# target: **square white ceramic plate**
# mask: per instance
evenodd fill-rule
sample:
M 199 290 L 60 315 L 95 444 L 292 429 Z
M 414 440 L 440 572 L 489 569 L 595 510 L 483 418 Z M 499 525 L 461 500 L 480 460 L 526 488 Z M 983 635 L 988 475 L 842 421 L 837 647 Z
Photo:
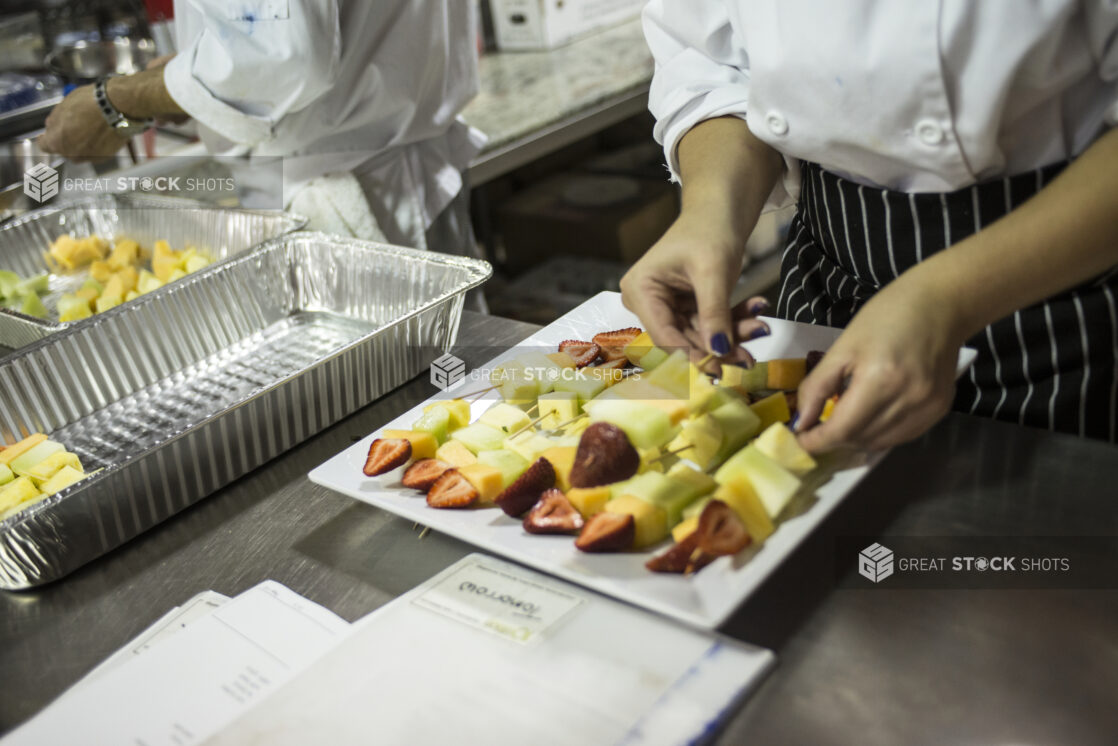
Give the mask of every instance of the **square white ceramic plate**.
M 722 557 L 693 576 L 654 574 L 643 566 L 653 551 L 612 554 L 587 554 L 575 549 L 572 537 L 531 535 L 524 531 L 519 520 L 507 517 L 500 509 L 444 510 L 428 508 L 423 495 L 400 485 L 403 468 L 374 479 L 361 473 L 371 443 L 379 433 L 372 433 L 312 471 L 308 477 L 314 482 L 505 557 L 700 628 L 711 629 L 722 623 L 835 507 L 885 454 L 873 454 L 843 465 L 812 493 L 797 500 L 795 515 L 780 522 L 774 534 L 760 547 L 750 548 L 733 557 Z M 527 347 L 551 347 L 566 339 L 588 339 L 601 331 L 641 325 L 634 315 L 625 310 L 617 293 L 601 293 L 486 365 L 485 369 Z M 838 336 L 840 330 L 766 318 L 773 334 L 745 345 L 759 360 L 804 356 L 810 350 L 826 350 Z M 424 403 L 386 424 L 384 428 L 407 429 L 421 415 Z M 473 404 L 473 419 L 494 403 L 492 397 Z M 960 357 L 960 371 L 973 361 L 974 351 L 964 350 Z M 481 388 L 481 383 L 460 388 L 464 393 Z

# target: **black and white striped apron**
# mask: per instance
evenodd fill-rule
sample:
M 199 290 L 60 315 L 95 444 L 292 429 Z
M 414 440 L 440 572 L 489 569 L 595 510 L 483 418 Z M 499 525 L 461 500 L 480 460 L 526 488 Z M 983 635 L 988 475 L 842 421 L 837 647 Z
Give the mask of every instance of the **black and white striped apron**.
M 801 195 L 782 260 L 781 288 L 776 315 L 791 320 L 843 327 L 876 291 L 919 261 L 985 227 L 1025 201 L 1053 179 L 1066 164 L 1059 164 L 1005 179 L 983 183 L 951 193 L 903 193 L 864 186 L 829 173 L 814 163 L 803 163 Z M 994 323 L 966 343 L 978 350 L 977 362 L 957 386 L 955 409 L 1011 422 L 1115 441 L 1118 401 L 1118 271 L 1117 267 L 1101 276 Z

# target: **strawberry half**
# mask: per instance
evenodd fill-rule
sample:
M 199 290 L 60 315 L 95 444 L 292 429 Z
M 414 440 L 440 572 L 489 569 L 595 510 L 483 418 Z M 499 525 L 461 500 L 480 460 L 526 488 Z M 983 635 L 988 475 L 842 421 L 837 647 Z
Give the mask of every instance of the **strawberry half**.
M 523 527 L 527 532 L 535 534 L 551 534 L 576 532 L 582 529 L 584 524 L 583 518 L 559 489 L 551 488 L 544 492 L 537 503 L 523 520 Z
M 600 346 L 597 343 L 578 340 L 565 340 L 559 344 L 559 351 L 568 354 L 575 362 L 577 368 L 582 368 L 596 361 L 600 356 L 602 351 Z
M 381 438 L 373 441 L 370 447 L 363 473 L 370 477 L 384 474 L 406 463 L 411 458 L 412 448 L 410 441 L 403 439 L 395 439 Z
M 414 462 L 404 473 L 402 480 L 403 486 L 425 492 L 448 470 L 454 467 L 450 464 L 435 458 L 427 458 Z
M 727 504 L 720 500 L 713 500 L 703 509 L 697 529 L 692 533 L 697 539 L 698 548 L 703 552 L 716 556 L 736 554 L 750 544 L 751 538 L 745 526 L 737 515 Z
M 471 506 L 479 500 L 479 493 L 462 474 L 455 469 L 450 469 L 443 473 L 428 490 L 427 497 L 427 502 L 430 507 L 439 508 L 463 508 Z
M 535 462 L 499 495 L 495 498 L 495 502 L 509 517 L 518 517 L 535 506 L 542 493 L 554 487 L 556 480 L 556 475 L 553 465 L 545 458 L 540 457 Z
M 593 337 L 592 341 L 600 346 L 602 355 L 607 361 L 619 359 L 625 359 L 624 348 L 639 336 L 643 330 L 635 327 L 600 333 Z
M 597 422 L 590 425 L 581 435 L 570 474 L 570 486 L 575 487 L 592 487 L 610 484 L 627 479 L 636 473 L 640 465 L 640 456 L 623 431 L 614 425 L 602 422 Z
M 652 558 L 645 563 L 646 568 L 653 572 L 666 573 L 689 574 L 695 572 L 711 562 L 715 557 L 702 551 L 699 547 L 698 540 L 698 532 L 694 531 L 677 543 L 661 554 Z
M 622 551 L 631 548 L 635 537 L 635 522 L 632 515 L 624 514 L 599 513 L 591 518 L 585 525 L 575 542 L 576 547 L 584 552 L 597 553 Z

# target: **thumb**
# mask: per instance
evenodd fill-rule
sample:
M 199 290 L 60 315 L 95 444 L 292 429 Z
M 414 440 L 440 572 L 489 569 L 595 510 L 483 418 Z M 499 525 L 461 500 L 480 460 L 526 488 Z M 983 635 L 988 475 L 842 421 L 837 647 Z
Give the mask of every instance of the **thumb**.
M 841 391 L 845 376 L 845 368 L 833 355 L 830 360 L 826 355 L 801 384 L 798 391 L 797 402 L 798 417 L 795 428 L 799 433 L 808 430 L 816 424 L 827 399 Z
M 727 355 L 736 343 L 729 300 L 731 287 L 736 279 L 736 275 L 719 267 L 714 262 L 700 270 L 700 275 L 692 278 L 696 299 L 699 321 L 699 328 L 708 351 L 720 357 Z

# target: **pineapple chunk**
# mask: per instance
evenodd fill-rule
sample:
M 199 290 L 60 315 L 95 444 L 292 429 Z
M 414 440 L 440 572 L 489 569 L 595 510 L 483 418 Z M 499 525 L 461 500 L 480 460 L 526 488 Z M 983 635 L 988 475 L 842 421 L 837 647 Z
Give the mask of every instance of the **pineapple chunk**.
M 464 445 L 460 441 L 449 440 L 439 447 L 436 452 L 435 457 L 456 467 L 460 467 L 472 464 L 477 463 L 477 457 Z
M 540 456 L 550 462 L 555 472 L 557 485 L 559 489 L 565 492 L 571 489 L 570 482 L 570 473 L 572 469 L 577 448 L 573 446 L 555 446 L 542 451 Z
M 458 472 L 478 491 L 480 501 L 490 504 L 504 490 L 504 483 L 501 471 L 496 468 L 478 463 L 458 468 Z
M 624 348 L 623 353 L 632 365 L 637 366 L 641 366 L 641 359 L 652 350 L 654 346 L 651 337 L 647 331 L 642 331 L 637 337 Z
M 547 429 L 553 429 L 574 419 L 579 414 L 579 402 L 577 393 L 569 391 L 554 391 L 541 395 L 538 400 L 540 421 L 540 427 Z
M 6 485 L 15 479 L 15 475 L 7 464 L 0 464 L 0 486 Z
M 98 282 L 103 284 L 108 282 L 113 273 L 113 270 L 106 261 L 97 260 L 91 263 L 89 267 L 89 272 L 91 277 Z
M 735 453 L 715 474 L 715 480 L 721 485 L 741 480 L 752 486 L 770 518 L 776 518 L 791 500 L 801 484 L 799 479 L 759 450 L 752 444 Z
M 629 494 L 623 494 L 607 503 L 604 507 L 605 512 L 621 515 L 633 515 L 635 525 L 634 549 L 641 549 L 662 541 L 668 534 L 667 517 L 665 509 Z
M 103 294 L 96 301 L 96 313 L 102 313 L 122 304 L 124 300 L 122 295 L 115 295 Z
M 141 294 L 149 293 L 163 286 L 165 284 L 149 271 L 145 269 L 139 272 L 137 284 L 137 291 Z
M 33 467 L 54 454 L 65 451 L 63 444 L 46 439 L 8 463 L 11 468 L 16 475 L 24 475 Z
M 435 436 L 427 432 L 404 430 L 384 430 L 380 436 L 384 438 L 401 439 L 408 440 L 412 446 L 412 458 L 416 460 L 434 457 L 438 446 Z
M 131 267 L 139 262 L 140 247 L 138 243 L 129 239 L 124 239 L 117 242 L 107 260 L 109 267 L 114 270 L 120 270 Z
M 587 519 L 602 511 L 612 495 L 609 485 L 589 488 L 572 488 L 566 491 L 566 497 L 582 516 Z
M 754 440 L 753 445 L 763 453 L 794 474 L 802 476 L 815 468 L 817 464 L 807 451 L 801 447 L 794 434 L 783 424 L 777 423 L 772 425 L 764 431 Z
M 708 413 L 684 422 L 680 433 L 666 448 L 671 451 L 680 451 L 679 456 L 693 462 L 704 470 L 710 467 L 719 451 L 723 440 L 722 428 L 716 419 Z
M 84 473 L 70 466 L 64 466 L 58 472 L 40 486 L 41 492 L 45 495 L 52 495 L 80 481 L 86 477 Z
M 199 254 L 196 254 L 186 259 L 183 268 L 187 274 L 196 272 L 208 266 L 212 263 L 210 259 Z
M 532 419 L 520 408 L 504 402 L 498 402 L 488 409 L 479 417 L 478 422 L 495 428 L 507 435 L 528 426 Z
M 39 491 L 29 477 L 20 477 L 0 488 L 0 514 L 6 514 L 39 496 Z
M 713 498 L 724 502 L 735 512 L 742 521 L 755 544 L 763 543 L 775 530 L 771 518 L 756 491 L 749 482 L 742 480 L 735 480 L 719 487 L 714 494 Z
M 17 458 L 47 440 L 47 435 L 40 433 L 35 433 L 20 441 L 1 450 L 0 451 L 0 464 L 9 465 Z
M 37 484 L 41 484 L 52 477 L 65 466 L 69 466 L 79 471 L 84 471 L 77 455 L 66 451 L 59 451 L 52 454 L 25 472 L 25 476 L 29 477 Z

